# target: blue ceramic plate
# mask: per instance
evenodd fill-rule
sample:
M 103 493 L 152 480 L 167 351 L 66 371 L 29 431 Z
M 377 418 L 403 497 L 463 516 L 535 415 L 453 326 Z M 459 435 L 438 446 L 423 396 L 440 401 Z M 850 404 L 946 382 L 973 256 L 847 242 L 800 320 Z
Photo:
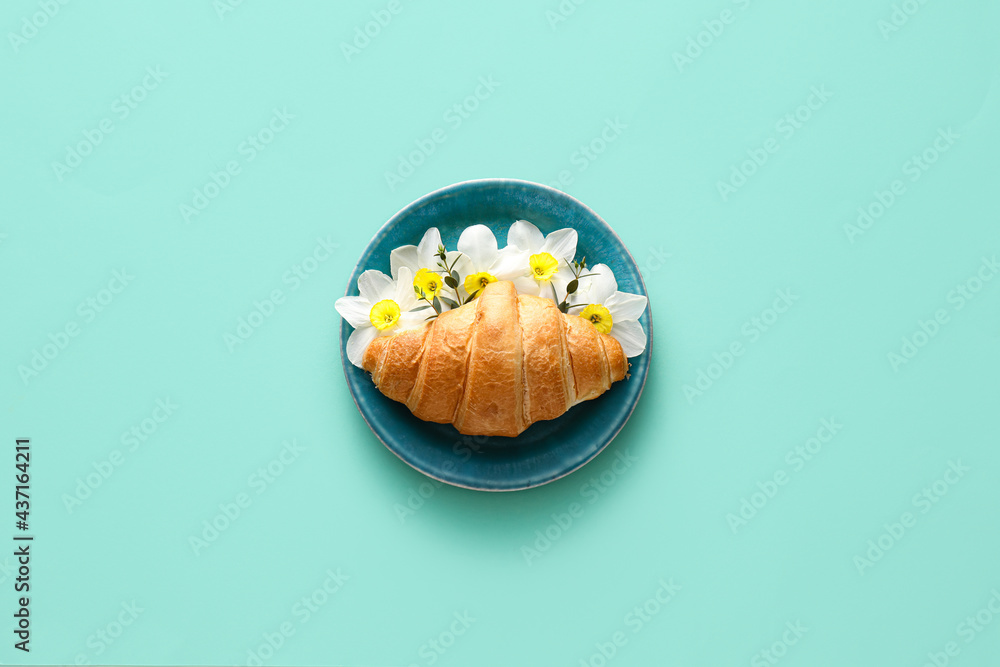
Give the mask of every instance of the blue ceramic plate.
M 558 419 L 535 423 L 516 438 L 462 436 L 450 425 L 425 422 L 414 417 L 404 404 L 388 399 L 379 392 L 368 373 L 350 364 L 346 354 L 346 343 L 352 327 L 342 320 L 340 336 L 341 355 L 348 385 L 361 414 L 376 436 L 399 458 L 422 473 L 449 484 L 478 490 L 505 491 L 524 489 L 545 484 L 577 470 L 601 452 L 621 430 L 637 404 L 648 373 L 652 333 L 649 307 L 639 319 L 649 339 L 644 354 L 630 359 L 630 377 L 613 385 L 604 395 L 573 407 Z M 590 264 L 605 263 L 612 269 L 621 291 L 647 295 L 638 267 L 619 237 L 596 213 L 569 195 L 543 185 L 518 180 L 492 179 L 458 183 L 426 195 L 401 210 L 380 229 L 362 255 L 348 283 L 346 295 L 358 295 L 357 279 L 364 270 L 377 269 L 389 274 L 389 253 L 398 246 L 418 243 L 426 230 L 436 225 L 447 248 L 454 249 L 461 231 L 472 224 L 483 223 L 492 230 L 503 248 L 508 227 L 518 219 L 530 221 L 545 234 L 569 226 L 579 234 L 577 258 L 585 256 Z

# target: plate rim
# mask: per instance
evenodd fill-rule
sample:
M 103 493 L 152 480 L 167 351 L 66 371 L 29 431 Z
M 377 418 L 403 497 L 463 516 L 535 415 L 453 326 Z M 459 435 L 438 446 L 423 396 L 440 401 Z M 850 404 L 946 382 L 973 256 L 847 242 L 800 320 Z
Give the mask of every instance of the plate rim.
M 438 188 L 415 199 L 392 215 L 375 233 L 367 243 L 347 281 L 343 296 L 350 296 L 351 288 L 364 268 L 361 263 L 369 248 L 384 236 L 403 216 L 420 207 L 425 201 L 437 198 L 450 191 L 469 187 L 511 184 L 548 191 L 559 197 L 565 197 L 586 211 L 596 220 L 617 240 L 628 259 L 635 268 L 641 290 L 647 299 L 648 328 L 646 349 L 647 359 L 639 388 L 618 428 L 588 457 L 555 475 L 540 481 L 523 485 L 498 488 L 475 486 L 444 478 L 421 468 L 405 458 L 393 447 L 389 445 L 373 426 L 358 401 L 348 368 L 350 361 L 346 358 L 344 337 L 345 331 L 344 321 L 340 321 L 338 340 L 342 369 L 347 386 L 358 412 L 376 439 L 406 465 L 429 478 L 448 485 L 469 490 L 498 493 L 521 491 L 540 487 L 566 477 L 591 462 L 610 445 L 625 427 L 638 405 L 647 381 L 652 360 L 653 324 L 651 301 L 638 263 L 627 246 L 615 230 L 597 213 L 574 196 L 545 184 L 514 178 L 484 178 L 460 181 Z

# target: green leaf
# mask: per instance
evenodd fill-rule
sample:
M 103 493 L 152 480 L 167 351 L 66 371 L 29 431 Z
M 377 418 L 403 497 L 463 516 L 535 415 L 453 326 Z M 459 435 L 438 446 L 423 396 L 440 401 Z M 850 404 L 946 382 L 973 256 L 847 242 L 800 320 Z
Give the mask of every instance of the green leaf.
M 452 274 L 444 277 L 444 281 L 447 286 L 454 289 L 458 287 L 458 282 L 455 277 L 455 271 Z
M 441 303 L 439 297 L 435 296 L 432 301 L 432 305 L 435 311 L 439 313 L 441 312 Z
M 568 283 L 567 288 L 567 294 L 571 294 L 575 293 L 577 289 L 579 284 L 578 279 L 574 279 Z
M 466 304 L 470 302 L 475 298 L 475 294 L 471 294 L 473 295 L 469 295 L 464 301 L 463 304 Z
M 558 305 L 559 310 L 563 313 L 567 313 L 569 307 L 567 303 L 567 302 L 564 301 Z
M 445 304 L 452 308 L 456 308 L 459 304 L 455 301 L 449 298 L 441 296 L 440 301 Z
M 450 266 L 446 270 L 451 271 L 457 263 L 459 259 L 463 256 L 464 256 L 464 253 L 458 252 L 456 250 L 456 253 L 453 260 Z

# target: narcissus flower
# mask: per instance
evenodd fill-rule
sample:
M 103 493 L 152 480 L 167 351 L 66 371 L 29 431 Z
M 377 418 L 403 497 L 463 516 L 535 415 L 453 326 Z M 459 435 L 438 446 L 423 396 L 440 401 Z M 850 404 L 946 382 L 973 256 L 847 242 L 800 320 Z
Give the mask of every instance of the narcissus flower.
M 418 245 L 408 245 L 395 248 L 390 254 L 390 272 L 393 279 L 398 278 L 399 269 L 404 266 L 410 269 L 412 275 L 417 274 L 420 270 L 425 268 L 434 271 L 440 268 L 436 263 L 440 260 L 437 256 L 438 250 L 441 245 L 441 239 L 440 232 L 435 226 L 426 231 Z M 453 258 L 457 253 L 453 251 L 447 254 Z
M 528 256 L 516 247 L 509 246 L 502 250 L 498 249 L 497 241 L 492 231 L 484 225 L 478 224 L 465 229 L 458 240 L 457 247 L 461 255 L 455 267 L 459 274 L 467 277 L 461 284 L 465 293 L 462 299 L 473 298 L 490 282 L 497 280 L 512 280 L 522 273 Z
M 444 286 L 443 279 L 440 274 L 426 268 L 421 268 L 414 277 L 413 286 L 419 290 L 425 299 L 430 300 L 439 296 Z
M 380 331 L 386 330 L 391 328 L 399 322 L 401 315 L 401 309 L 398 303 L 391 299 L 384 299 L 373 305 L 369 313 L 369 319 L 372 325 Z
M 529 256 L 530 276 L 539 282 L 549 281 L 555 276 L 559 269 L 559 261 L 546 251 Z
M 361 367 L 365 349 L 377 336 L 392 335 L 403 330 L 422 326 L 427 314 L 414 310 L 424 304 L 418 301 L 413 288 L 413 274 L 407 266 L 400 266 L 396 281 L 376 269 L 365 271 L 358 279 L 359 296 L 347 296 L 339 298 L 335 304 L 336 310 L 354 327 L 347 344 L 348 359 L 356 366 Z
M 647 306 L 647 297 L 618 291 L 617 281 L 609 267 L 603 264 L 599 264 L 587 270 L 588 276 L 579 278 L 579 286 L 575 293 L 569 295 L 570 313 L 576 312 L 574 306 L 585 306 L 578 314 L 591 322 L 598 331 L 611 335 L 621 344 L 626 357 L 633 357 L 642 353 L 646 346 L 646 336 L 638 320 Z
M 526 255 L 527 261 L 520 268 L 519 275 L 513 281 L 518 292 L 552 298 L 558 303 L 566 297 L 566 285 L 574 278 L 571 267 L 576 254 L 578 238 L 577 231 L 567 228 L 556 230 L 545 236 L 534 224 L 520 219 L 509 228 L 507 237 L 508 247 L 516 248 Z
M 479 272 L 466 277 L 464 281 L 463 286 L 467 294 L 474 297 L 490 283 L 495 282 L 498 278 L 487 272 Z
M 367 346 L 374 338 L 421 326 L 444 311 L 476 299 L 492 281 L 511 280 L 519 294 L 529 294 L 554 300 L 561 312 L 585 318 L 599 332 L 612 336 L 619 341 L 627 357 L 637 356 L 645 350 L 648 338 L 638 320 L 648 305 L 646 297 L 619 291 L 614 275 L 607 265 L 600 264 L 588 269 L 584 259 L 576 261 L 578 233 L 570 228 L 559 229 L 545 235 L 531 222 L 518 220 L 507 230 L 507 246 L 501 250 L 490 227 L 477 223 L 462 231 L 455 251 L 445 251 L 438 228 L 428 228 L 417 245 L 400 246 L 390 253 L 391 277 L 374 270 L 365 271 L 358 279 L 360 296 L 337 299 L 336 309 L 354 328 L 347 344 L 347 357 L 360 368 Z
M 614 321 L 611 313 L 605 306 L 598 304 L 589 304 L 580 312 L 579 316 L 590 321 L 599 332 L 607 334 L 611 332 Z

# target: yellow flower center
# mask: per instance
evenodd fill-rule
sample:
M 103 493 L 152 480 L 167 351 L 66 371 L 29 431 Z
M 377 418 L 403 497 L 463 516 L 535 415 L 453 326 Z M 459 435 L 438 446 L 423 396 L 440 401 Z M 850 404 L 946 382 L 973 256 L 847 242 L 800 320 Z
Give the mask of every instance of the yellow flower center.
M 423 297 L 431 299 L 439 295 L 443 285 L 443 280 L 440 275 L 426 268 L 422 268 L 417 273 L 414 279 L 414 285 L 420 292 Z
M 497 281 L 496 277 L 487 272 L 479 272 L 466 277 L 463 284 L 466 291 L 469 295 L 474 297 L 478 295 L 488 284 Z
M 583 309 L 579 316 L 588 320 L 596 327 L 599 332 L 607 334 L 611 331 L 613 323 L 612 315 L 607 308 L 599 304 L 590 304 Z
M 543 252 L 531 255 L 529 259 L 529 264 L 532 276 L 539 281 L 548 281 L 558 272 L 558 261 L 551 254 Z
M 380 331 L 388 329 L 396 325 L 400 319 L 401 313 L 399 305 L 393 300 L 389 299 L 385 299 L 378 302 L 373 305 L 370 311 L 370 320 L 373 326 Z

